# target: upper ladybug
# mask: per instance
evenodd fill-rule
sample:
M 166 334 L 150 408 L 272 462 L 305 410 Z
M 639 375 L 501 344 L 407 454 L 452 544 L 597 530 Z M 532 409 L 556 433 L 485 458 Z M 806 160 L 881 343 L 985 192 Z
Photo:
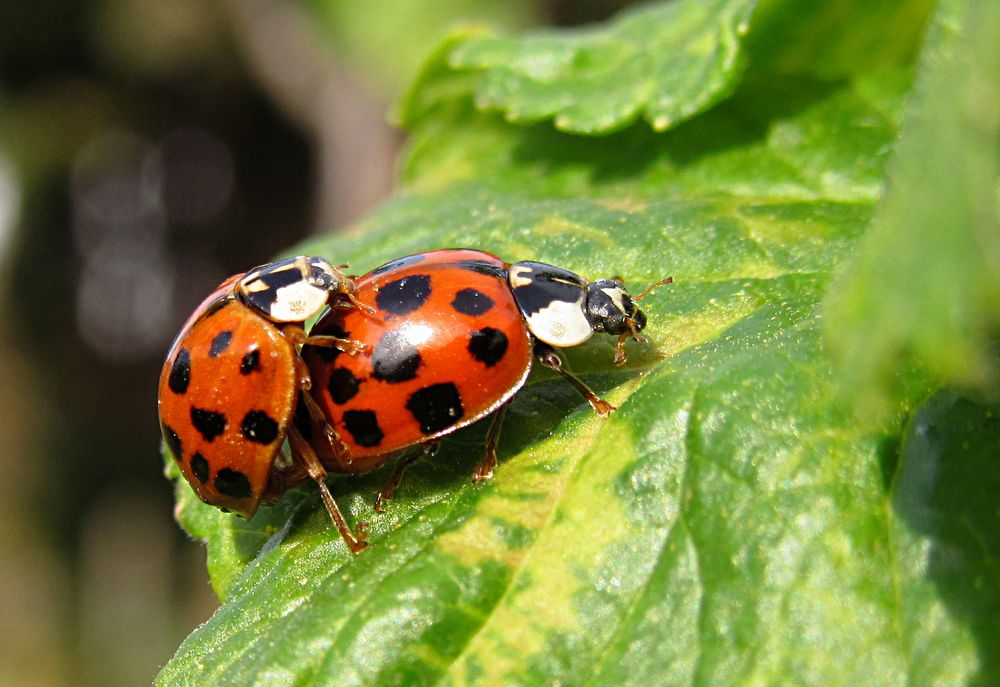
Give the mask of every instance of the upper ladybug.
M 617 336 L 615 364 L 625 362 L 624 342 L 630 337 L 640 341 L 646 318 L 636 304 L 645 293 L 633 298 L 618 278 L 591 282 L 567 270 L 537 262 L 508 263 L 486 252 L 471 250 L 438 250 L 397 259 L 358 279 L 356 297 L 375 306 L 375 314 L 331 310 L 314 326 L 312 333 L 348 338 L 366 345 L 361 355 L 345 356 L 332 349 L 302 349 L 315 383 L 312 394 L 347 450 L 316 449 L 327 468 L 359 473 L 381 465 L 397 450 L 420 443 L 431 452 L 439 438 L 492 413 L 494 418 L 487 436 L 487 459 L 476 468 L 475 481 L 490 476 L 495 465 L 495 449 L 504 410 L 527 378 L 533 358 L 571 382 L 601 416 L 614 409 L 565 369 L 554 348 L 579 345 L 598 331 Z M 421 454 L 405 457 L 379 499 L 391 497 L 406 464 Z
M 366 309 L 354 296 L 354 279 L 319 257 L 300 256 L 270 263 L 227 279 L 192 313 L 169 350 L 160 376 L 158 402 L 162 434 L 184 477 L 203 501 L 250 518 L 263 500 L 271 500 L 307 476 L 315 480 L 332 518 L 353 551 L 364 547 L 363 528 L 356 538 L 347 526 L 325 483 L 326 473 L 300 429 L 292 421 L 302 391 L 310 387 L 309 373 L 298 354 L 298 346 L 306 342 L 354 354 L 364 346 L 338 337 L 306 337 L 302 323 L 331 303 Z M 304 405 L 315 426 L 327 427 L 309 398 Z M 333 432 L 312 432 L 314 443 L 335 442 Z M 275 460 L 287 436 L 291 449 L 291 459 Z

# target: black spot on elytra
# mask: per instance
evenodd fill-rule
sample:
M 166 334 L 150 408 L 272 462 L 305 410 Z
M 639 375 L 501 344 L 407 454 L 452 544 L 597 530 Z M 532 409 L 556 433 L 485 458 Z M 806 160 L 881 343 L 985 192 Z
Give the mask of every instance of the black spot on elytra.
M 322 360 L 328 363 L 333 362 L 341 352 L 336 347 L 318 346 L 310 346 L 312 345 L 303 347 L 303 354 L 314 354 Z
M 244 499 L 253 496 L 251 485 L 248 478 L 244 473 L 228 468 L 222 468 L 216 475 L 214 482 L 214 486 L 219 493 L 225 496 L 235 499 Z
M 489 311 L 496 304 L 492 299 L 473 288 L 466 288 L 457 292 L 451 304 L 454 309 L 462 314 L 471 315 L 480 315 Z
M 480 274 L 491 276 L 506 280 L 506 271 L 503 267 L 490 262 L 472 259 L 470 260 L 462 260 L 455 263 L 456 268 L 474 272 Z
M 211 442 L 218 436 L 222 434 L 225 429 L 227 422 L 225 415 L 221 413 L 197 408 L 192 406 L 190 413 L 190 417 L 193 425 L 201 434 L 207 442 Z
M 279 424 L 264 411 L 260 410 L 251 410 L 244 417 L 241 424 L 241 433 L 247 439 L 254 442 L 265 445 L 272 443 L 277 437 Z
M 439 383 L 421 389 L 413 393 L 406 403 L 406 407 L 419 423 L 424 434 L 429 435 L 444 430 L 460 421 L 464 414 L 461 398 L 457 388 L 453 383 Z
M 394 260 L 372 270 L 371 275 L 378 275 L 392 271 L 401 268 L 410 266 L 421 262 L 426 259 L 426 255 L 422 254 L 417 254 Z
M 209 468 L 207 460 L 198 451 L 191 457 L 191 471 L 200 483 L 204 484 L 208 478 Z
M 161 431 L 174 459 L 180 462 L 183 454 L 182 442 L 178 434 L 172 428 L 165 424 L 161 423 Z
M 211 342 L 209 352 L 209 357 L 215 358 L 226 350 L 230 344 L 233 336 L 233 332 L 229 330 L 224 330 L 216 335 Z
M 334 368 L 331 372 L 327 384 L 327 388 L 334 403 L 341 405 L 351 400 L 358 392 L 361 382 L 349 369 L 343 368 Z
M 402 330 L 392 330 L 383 335 L 372 353 L 373 378 L 391 383 L 400 383 L 414 378 L 422 361 L 418 349 L 408 342 Z
M 378 424 L 376 413 L 370 410 L 348 410 L 343 414 L 343 424 L 354 440 L 359 446 L 370 447 L 377 446 L 385 436 Z
M 190 382 L 191 368 L 190 351 L 183 347 L 178 353 L 174 360 L 168 380 L 168 386 L 175 394 L 182 394 L 186 393 Z
M 422 306 L 429 296 L 431 291 L 429 275 L 418 274 L 404 277 L 388 283 L 380 288 L 375 299 L 378 308 L 392 315 L 408 315 Z
M 240 373 L 244 375 L 248 375 L 260 369 L 260 353 L 259 349 L 255 349 L 248 352 L 242 357 L 240 365 Z
M 485 327 L 471 334 L 468 346 L 468 350 L 475 359 L 489 367 L 496 365 L 504 356 L 508 347 L 508 337 L 500 330 L 489 327 Z

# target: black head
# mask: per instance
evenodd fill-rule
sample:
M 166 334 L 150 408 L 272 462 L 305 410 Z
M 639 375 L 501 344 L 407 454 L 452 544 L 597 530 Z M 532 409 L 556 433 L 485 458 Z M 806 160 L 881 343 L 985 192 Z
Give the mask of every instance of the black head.
M 586 315 L 593 331 L 617 336 L 622 334 L 641 331 L 646 325 L 646 316 L 639 308 L 620 280 L 616 279 L 600 279 L 589 284 L 587 290 L 586 307 Z
M 647 340 L 639 334 L 647 324 L 647 316 L 638 306 L 638 302 L 654 288 L 663 284 L 669 283 L 673 280 L 669 277 L 650 286 L 637 296 L 633 297 L 618 278 L 596 280 L 588 285 L 585 312 L 593 331 L 619 337 L 616 346 L 615 364 L 622 364 L 627 360 L 624 348 L 625 341 L 630 338 L 643 344 Z

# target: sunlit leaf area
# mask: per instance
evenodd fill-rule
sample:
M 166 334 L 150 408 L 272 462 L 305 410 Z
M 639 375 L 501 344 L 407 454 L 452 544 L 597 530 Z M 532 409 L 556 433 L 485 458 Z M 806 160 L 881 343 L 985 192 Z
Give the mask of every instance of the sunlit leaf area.
M 111 0 L 82 2 L 10 0 L 0 7 L 0 370 L 1 481 L 0 686 L 253 685 L 407 686 L 1000 685 L 1000 194 L 1000 4 L 963 0 L 784 0 L 340 2 L 336 0 Z M 393 460 L 365 475 L 332 474 L 327 483 L 350 524 L 367 523 L 369 548 L 350 554 L 312 483 L 286 491 L 247 520 L 199 501 L 160 435 L 155 392 L 164 355 L 188 314 L 225 277 L 280 257 L 309 253 L 362 274 L 403 255 L 456 246 L 555 265 L 592 279 L 617 276 L 634 292 L 672 276 L 643 300 L 646 342 L 628 341 L 626 364 L 614 366 L 615 339 L 601 334 L 561 354 L 568 367 L 617 409 L 600 418 L 568 383 L 537 364 L 506 412 L 493 479 L 473 484 L 490 422 L 477 422 L 445 437 L 439 451 L 414 463 L 382 512 L 374 499 L 393 472 Z

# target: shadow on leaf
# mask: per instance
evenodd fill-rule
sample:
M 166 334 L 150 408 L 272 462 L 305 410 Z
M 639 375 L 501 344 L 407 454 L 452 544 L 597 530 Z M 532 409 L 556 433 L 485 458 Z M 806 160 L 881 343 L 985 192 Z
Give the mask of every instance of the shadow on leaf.
M 994 685 L 1000 683 L 1000 552 L 1000 509 L 997 504 L 1000 491 L 1000 402 L 971 398 L 952 391 L 944 391 L 931 398 L 917 413 L 905 440 L 894 496 L 894 507 L 909 526 L 932 542 L 927 563 L 927 573 L 953 616 L 969 626 L 977 643 L 980 662 L 979 671 L 971 685 Z

